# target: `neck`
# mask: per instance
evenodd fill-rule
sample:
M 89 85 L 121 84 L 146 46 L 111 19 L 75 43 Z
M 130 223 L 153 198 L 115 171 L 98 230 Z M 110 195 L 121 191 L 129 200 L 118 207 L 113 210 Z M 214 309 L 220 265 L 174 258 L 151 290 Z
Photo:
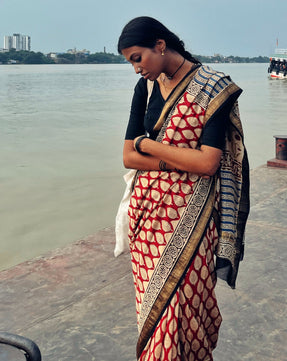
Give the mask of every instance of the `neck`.
M 170 80 L 172 80 L 174 77 L 182 67 L 184 64 L 186 60 L 184 57 L 183 60 L 173 73 L 170 75 L 166 74 L 167 78 Z
M 196 66 L 197 65 L 187 60 L 184 60 L 180 65 L 175 71 L 173 74 L 173 79 L 170 79 L 170 76 L 167 76 L 167 73 L 163 73 L 159 76 L 158 80 L 162 85 L 165 91 L 169 93 L 180 81 L 184 76 Z M 180 68 L 182 69 L 180 71 L 179 67 Z M 177 74 L 174 73 L 176 72 Z

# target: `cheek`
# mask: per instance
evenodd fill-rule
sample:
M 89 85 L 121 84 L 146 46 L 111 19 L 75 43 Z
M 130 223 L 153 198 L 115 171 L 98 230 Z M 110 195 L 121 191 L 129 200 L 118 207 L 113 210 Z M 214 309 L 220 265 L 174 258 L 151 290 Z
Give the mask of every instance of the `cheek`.
M 158 72 L 156 71 L 160 71 L 161 67 L 161 63 L 160 58 L 159 60 L 157 56 L 151 56 L 148 61 L 147 63 L 146 61 L 146 65 L 149 69 Z

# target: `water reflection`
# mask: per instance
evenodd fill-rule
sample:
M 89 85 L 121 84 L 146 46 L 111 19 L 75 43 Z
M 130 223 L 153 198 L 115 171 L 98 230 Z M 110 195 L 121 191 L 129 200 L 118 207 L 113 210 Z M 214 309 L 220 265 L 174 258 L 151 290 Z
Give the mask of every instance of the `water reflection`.
M 287 134 L 286 126 L 286 122 L 282 122 L 282 118 L 286 118 L 287 110 L 287 80 L 283 79 L 269 79 L 268 86 L 269 93 L 268 102 L 269 109 L 270 115 L 271 127 L 275 134 Z

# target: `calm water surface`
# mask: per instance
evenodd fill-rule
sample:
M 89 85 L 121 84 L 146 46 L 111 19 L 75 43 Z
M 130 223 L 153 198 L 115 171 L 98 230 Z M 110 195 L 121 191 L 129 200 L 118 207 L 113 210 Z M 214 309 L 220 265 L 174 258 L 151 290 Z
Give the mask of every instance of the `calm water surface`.
M 138 78 L 130 65 L 46 65 L 20 66 L 0 66 L 0 140 L 1 144 L 0 171 L 0 240 L 1 244 L 0 269 L 4 269 L 20 262 L 42 254 L 49 250 L 69 243 L 114 223 L 115 214 L 124 188 L 122 177 L 125 171 L 122 165 L 122 151 L 123 141 L 133 89 Z M 245 132 L 245 142 L 248 149 L 251 168 L 255 168 L 275 156 L 274 134 L 287 134 L 287 81 L 269 80 L 267 76 L 267 64 L 217 64 L 212 67 L 230 74 L 233 80 L 244 90 L 239 102 L 241 116 Z

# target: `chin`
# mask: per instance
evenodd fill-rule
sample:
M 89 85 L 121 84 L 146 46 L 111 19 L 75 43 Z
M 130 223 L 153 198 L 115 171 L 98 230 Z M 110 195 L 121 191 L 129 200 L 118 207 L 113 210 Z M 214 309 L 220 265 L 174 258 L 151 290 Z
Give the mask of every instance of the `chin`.
M 150 75 L 145 79 L 151 80 L 149 81 L 153 81 L 157 79 L 158 78 L 152 75 Z

